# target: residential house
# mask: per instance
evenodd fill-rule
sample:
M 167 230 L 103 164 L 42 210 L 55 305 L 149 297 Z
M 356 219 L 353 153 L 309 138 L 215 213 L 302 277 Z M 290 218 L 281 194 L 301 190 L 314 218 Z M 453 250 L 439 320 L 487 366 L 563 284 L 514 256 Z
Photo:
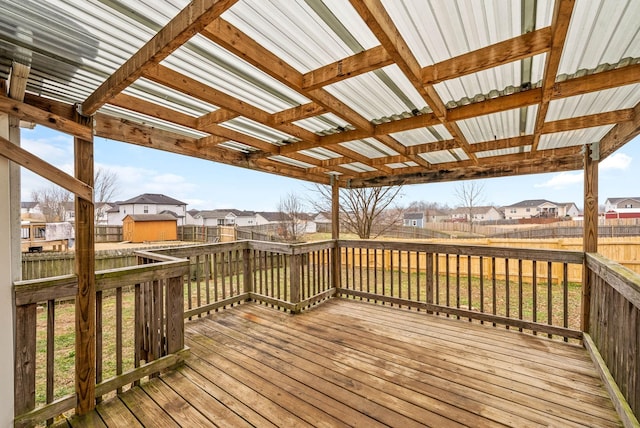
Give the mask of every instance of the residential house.
M 605 212 L 616 211 L 620 209 L 633 209 L 635 208 L 640 209 L 640 197 L 619 197 L 615 198 L 608 198 L 605 202 Z
M 572 218 L 577 216 L 581 213 L 575 203 L 571 202 L 565 203 L 558 203 L 558 217 L 562 218 L 565 217 L 570 217 Z
M 184 225 L 186 220 L 186 203 L 180 201 L 162 194 L 152 194 L 146 193 L 127 200 L 115 203 L 118 208 L 113 208 L 107 211 L 108 221 L 108 225 L 119 225 L 123 223 L 124 217 L 128 215 L 149 214 L 172 214 L 177 220 L 177 225 Z
M 471 221 L 475 222 L 488 221 L 494 221 L 503 219 L 503 215 L 499 209 L 493 206 L 479 206 L 471 208 L 471 213 L 472 216 Z M 470 209 L 467 207 L 457 207 L 450 212 L 450 219 L 453 221 L 470 221 L 469 217 Z
M 435 209 L 427 209 L 425 212 L 425 223 L 434 223 L 447 221 L 450 217 L 450 213 L 449 210 Z
M 244 211 L 233 209 L 218 209 L 214 210 L 203 210 L 194 215 L 195 224 L 207 226 L 237 226 L 241 227 L 248 226 L 253 226 L 257 224 L 255 213 L 251 211 Z
M 38 202 L 21 202 L 21 215 L 43 214 L 42 213 L 42 211 Z
M 534 200 L 524 200 L 514 204 L 503 207 L 505 211 L 505 219 L 547 218 L 554 218 L 578 215 L 579 211 L 574 203 L 559 203 L 553 202 L 543 199 L 536 199 Z
M 202 223 L 198 220 L 200 219 L 196 219 L 196 215 L 200 213 L 200 210 L 194 209 L 193 209 L 186 211 L 185 224 L 190 225 L 202 225 Z
M 291 220 L 287 214 L 280 212 L 256 212 L 255 214 L 257 225 L 276 224 L 285 222 Z
M 640 197 L 623 197 L 619 198 L 608 198 L 605 202 L 605 217 L 609 219 L 624 218 L 640 218 Z
M 405 226 L 422 228 L 424 227 L 425 217 L 424 213 L 420 212 L 408 212 L 403 215 L 403 225 Z

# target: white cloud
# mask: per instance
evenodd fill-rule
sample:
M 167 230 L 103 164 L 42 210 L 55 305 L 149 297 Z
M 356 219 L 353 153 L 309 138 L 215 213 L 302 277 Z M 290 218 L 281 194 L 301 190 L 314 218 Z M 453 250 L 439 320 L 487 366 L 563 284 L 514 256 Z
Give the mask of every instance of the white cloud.
M 536 184 L 535 183 L 534 187 L 539 188 L 543 188 L 562 189 L 583 182 L 583 172 L 562 172 L 555 175 L 550 179 L 545 182 Z
M 616 170 L 627 170 L 631 163 L 632 159 L 631 157 L 623 153 L 615 153 L 607 158 L 599 164 L 599 171 Z

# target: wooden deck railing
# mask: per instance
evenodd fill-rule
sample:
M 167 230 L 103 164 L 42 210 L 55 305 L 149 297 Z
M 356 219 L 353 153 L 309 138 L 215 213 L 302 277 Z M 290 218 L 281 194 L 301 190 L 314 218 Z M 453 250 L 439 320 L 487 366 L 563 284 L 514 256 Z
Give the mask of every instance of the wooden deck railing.
M 626 420 L 630 412 L 623 408 L 626 403 L 637 418 L 640 413 L 640 275 L 597 254 L 586 254 L 587 273 L 590 277 L 591 285 L 590 315 L 589 330 L 585 336 L 585 344 L 591 351 L 597 365 L 600 357 L 620 390 L 610 390 L 609 392 L 626 426 L 635 426 Z M 615 400 L 618 393 L 625 397 L 626 402 Z
M 158 253 L 189 259 L 190 265 L 190 274 L 186 281 L 186 304 L 185 319 L 197 316 L 248 300 L 253 300 L 293 312 L 298 312 L 332 296 L 336 292 L 331 280 L 332 249 L 336 246 L 334 241 L 326 241 L 307 244 L 297 244 L 291 245 L 278 243 L 254 241 L 237 241 L 239 242 L 207 244 L 162 250 Z
M 188 261 L 142 253 L 138 256 L 142 265 L 96 272 L 96 397 L 100 397 L 175 364 L 184 358 L 183 291 L 183 278 L 188 270 Z M 75 407 L 76 401 L 73 384 L 57 384 L 56 378 L 73 371 L 75 326 L 57 325 L 56 308 L 73 311 L 74 305 L 59 303 L 75 301 L 78 280 L 74 274 L 60 277 L 18 282 L 14 283 L 15 293 L 16 320 L 15 401 L 15 426 L 31 426 L 42 421 L 51 419 Z
M 567 339 L 581 339 L 580 324 L 580 289 L 583 254 L 579 252 L 433 244 L 377 241 L 338 241 L 341 250 L 342 274 L 341 295 L 394 305 L 420 309 L 439 314 L 513 328 L 537 334 L 542 333 Z
M 630 406 L 627 415 L 640 412 L 639 376 L 640 368 L 640 276 L 599 256 L 575 251 L 567 251 L 401 242 L 334 240 L 294 245 L 269 242 L 243 241 L 181 247 L 137 253 L 139 266 L 96 272 L 97 336 L 96 397 L 102 396 L 178 362 L 184 355 L 183 321 L 251 300 L 294 313 L 300 312 L 336 295 L 424 311 L 430 313 L 566 340 L 582 340 L 593 355 L 601 355 L 603 378 L 609 372 L 620 387 L 620 406 Z M 17 427 L 52 418 L 74 407 L 75 395 L 57 394 L 54 365 L 60 370 L 59 328 L 56 324 L 56 302 L 74 299 L 77 287 L 75 275 L 16 283 L 16 399 Z M 583 268 L 592 284 L 590 332 L 580 332 Z M 36 401 L 36 376 L 43 379 L 44 390 Z M 124 349 L 132 349 L 132 355 L 125 355 Z M 113 332 L 115 338 L 104 339 Z

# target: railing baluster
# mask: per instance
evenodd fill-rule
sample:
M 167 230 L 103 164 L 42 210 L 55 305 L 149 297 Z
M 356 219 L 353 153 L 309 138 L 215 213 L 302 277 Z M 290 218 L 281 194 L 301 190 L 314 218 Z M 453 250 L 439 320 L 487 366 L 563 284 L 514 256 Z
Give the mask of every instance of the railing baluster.
M 523 318 L 523 276 L 522 271 L 523 263 L 522 259 L 518 259 L 518 316 L 521 321 Z M 523 329 L 519 327 L 519 331 L 523 332 Z
M 510 292 L 510 280 L 509 263 L 509 259 L 505 257 L 505 302 L 506 308 L 505 315 L 507 318 L 510 317 L 510 309 L 511 305 Z M 509 325 L 506 325 L 504 328 L 509 329 Z
M 532 280 L 532 289 L 533 293 L 532 300 L 532 321 L 537 323 L 537 313 L 538 309 L 537 300 L 538 295 L 537 284 L 537 261 L 533 259 L 532 264 L 532 271 L 533 275 Z M 534 329 L 533 334 L 537 336 L 537 333 Z
M 95 331 L 96 337 L 96 347 L 95 351 L 96 365 L 95 369 L 96 383 L 100 383 L 103 378 L 103 319 L 102 315 L 103 307 L 103 291 L 96 291 L 96 305 L 95 309 L 96 323 Z M 102 401 L 102 397 L 96 395 L 96 402 L 99 403 Z
M 46 403 L 48 404 L 54 402 L 54 383 L 55 367 L 54 363 L 55 349 L 55 300 L 47 300 L 47 321 L 46 350 L 47 353 L 46 358 Z M 51 425 L 55 421 L 52 419 L 47 420 L 47 425 Z
M 204 265 L 205 293 L 205 299 L 207 305 L 211 303 L 210 292 L 210 278 L 211 274 L 210 269 L 210 253 L 206 253 L 204 256 Z M 207 311 L 207 314 L 210 314 L 210 311 Z
M 472 293 L 472 287 L 471 264 L 471 256 L 467 255 L 467 294 L 468 310 L 473 310 Z M 472 319 L 470 316 L 468 320 L 468 321 L 472 323 Z
M 116 290 L 115 315 L 115 326 L 116 330 L 115 334 L 116 370 L 116 375 L 121 375 L 123 371 L 123 294 L 122 287 L 118 287 Z M 117 393 L 122 393 L 122 389 L 121 387 L 117 389 Z
M 195 271 L 196 275 L 196 299 L 197 307 L 198 307 L 202 306 L 201 295 L 201 268 L 200 270 L 201 264 L 201 256 L 197 254 L 196 259 L 196 267 Z M 201 314 L 198 314 L 199 319 L 201 316 Z
M 552 291 L 553 293 L 552 275 L 553 271 L 552 270 L 552 262 L 549 260 L 547 270 L 547 323 L 552 326 L 553 322 L 553 298 Z M 548 338 L 552 338 L 552 334 L 548 334 Z
M 447 254 L 445 254 L 446 260 L 445 272 L 446 276 L 445 280 L 446 290 L 446 306 L 449 307 L 451 306 L 450 285 L 451 287 L 450 280 L 450 256 L 447 252 Z M 451 316 L 447 312 L 447 317 Z
M 566 262 L 563 265 L 563 326 L 568 329 L 568 321 L 569 317 L 568 310 L 568 266 Z M 563 340 L 568 343 L 568 337 L 564 336 Z
M 493 315 L 497 315 L 497 307 L 496 274 L 496 261 L 495 257 L 492 257 L 491 261 L 492 271 L 492 311 Z M 496 324 L 494 321 L 493 323 L 492 323 L 495 328 Z
M 460 255 L 456 253 L 456 304 L 456 308 L 460 309 Z M 459 315 L 457 315 L 457 319 L 461 319 Z
M 480 312 L 483 313 L 485 309 L 484 306 L 484 260 L 483 256 L 479 256 L 479 290 L 480 308 Z M 484 325 L 484 320 L 481 320 L 480 323 Z

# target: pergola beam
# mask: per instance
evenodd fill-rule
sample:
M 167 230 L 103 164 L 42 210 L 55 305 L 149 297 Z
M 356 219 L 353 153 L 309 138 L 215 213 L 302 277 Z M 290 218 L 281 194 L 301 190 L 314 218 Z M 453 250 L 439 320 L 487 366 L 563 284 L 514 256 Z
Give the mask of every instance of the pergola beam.
M 553 93 L 553 89 L 561 60 L 575 2 L 575 0 L 556 0 L 551 25 L 551 47 L 550 51 L 547 55 L 543 80 L 542 91 L 542 101 L 539 106 L 537 113 L 532 151 L 537 150 L 540 138 L 540 133 L 546 120 L 546 116 Z
M 302 79 L 302 87 L 307 90 L 316 89 L 384 67 L 388 65 L 393 64 L 393 60 L 386 50 L 382 45 L 372 48 L 303 74 Z
M 73 177 L 17 145 L 0 136 L 0 155 L 58 185 L 79 197 L 89 201 L 93 201 L 93 191 L 92 187 Z
M 432 85 L 447 80 L 470 74 L 543 53 L 549 50 L 551 45 L 551 31 L 549 26 L 471 52 L 457 56 L 422 69 L 423 85 Z
M 234 4 L 238 0 L 194 0 L 183 9 L 149 41 L 129 59 L 92 93 L 82 104 L 82 112 L 86 115 L 92 115 L 115 95 L 119 93 L 141 76 L 148 67 L 158 63 L 167 57 Z

